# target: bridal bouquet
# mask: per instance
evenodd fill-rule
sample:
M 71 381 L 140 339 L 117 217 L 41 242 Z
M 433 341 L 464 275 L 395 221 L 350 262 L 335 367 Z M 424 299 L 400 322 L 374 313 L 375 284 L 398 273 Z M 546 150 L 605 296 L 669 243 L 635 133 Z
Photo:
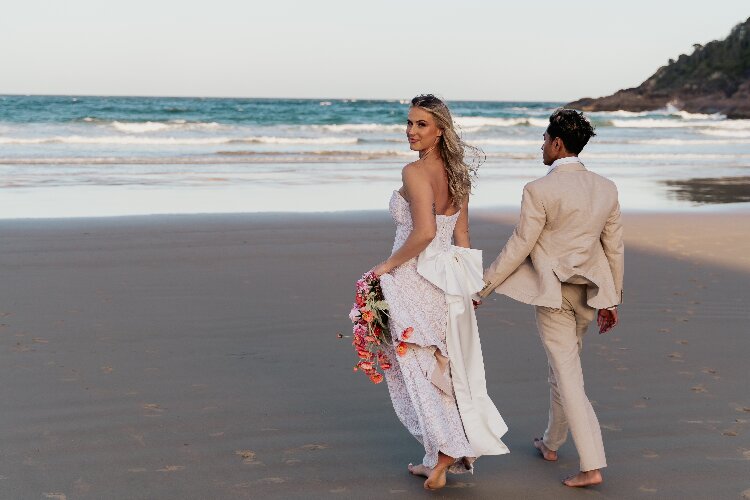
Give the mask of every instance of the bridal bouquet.
M 349 315 L 353 325 L 353 346 L 360 359 L 353 371 L 361 371 L 370 378 L 372 382 L 377 384 L 383 381 L 383 375 L 378 369 L 387 370 L 392 366 L 383 347 L 391 343 L 391 336 L 388 324 L 388 305 L 384 298 L 379 279 L 371 270 L 356 282 L 355 302 Z

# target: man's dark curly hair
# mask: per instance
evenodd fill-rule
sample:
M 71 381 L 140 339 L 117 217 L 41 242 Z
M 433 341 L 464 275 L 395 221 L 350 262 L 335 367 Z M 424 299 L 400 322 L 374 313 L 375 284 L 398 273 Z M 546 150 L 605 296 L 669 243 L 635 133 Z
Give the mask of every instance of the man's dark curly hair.
M 567 150 L 576 155 L 580 153 L 588 142 L 591 137 L 595 136 L 594 128 L 586 117 L 581 112 L 571 109 L 559 108 L 549 118 L 550 123 L 547 129 L 547 133 L 553 139 L 559 136 Z

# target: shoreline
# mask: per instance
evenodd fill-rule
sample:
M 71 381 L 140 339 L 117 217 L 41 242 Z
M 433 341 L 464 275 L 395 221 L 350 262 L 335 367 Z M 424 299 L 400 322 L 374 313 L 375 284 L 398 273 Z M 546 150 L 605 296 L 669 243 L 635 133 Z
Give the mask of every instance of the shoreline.
M 352 210 L 347 209 L 324 211 L 294 211 L 218 212 L 185 212 L 163 213 L 107 215 L 92 215 L 49 217 L 20 217 L 4 218 L 0 215 L 0 223 L 30 221 L 51 221 L 118 220 L 135 219 L 195 217 L 199 218 L 220 217 L 234 218 L 275 217 L 292 217 L 296 216 L 305 217 L 362 217 L 380 214 L 388 215 L 388 208 L 379 209 Z M 656 209 L 650 208 L 622 208 L 623 216 L 667 215 L 678 217 L 709 217 L 713 216 L 750 214 L 750 201 L 739 203 L 709 203 L 687 207 L 663 208 Z M 516 207 L 501 205 L 493 207 L 482 206 L 470 209 L 472 216 L 486 217 L 495 214 L 503 216 L 517 216 L 520 210 L 520 205 Z

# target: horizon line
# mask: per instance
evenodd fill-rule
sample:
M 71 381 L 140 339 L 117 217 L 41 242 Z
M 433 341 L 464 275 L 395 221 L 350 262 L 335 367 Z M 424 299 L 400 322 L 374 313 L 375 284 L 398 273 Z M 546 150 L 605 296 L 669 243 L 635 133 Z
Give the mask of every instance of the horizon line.
M 394 98 L 354 97 L 304 97 L 282 96 L 239 96 L 191 95 L 169 95 L 147 94 L 127 94 L 69 93 L 8 93 L 0 92 L 0 97 L 107 97 L 130 98 L 157 98 L 180 99 L 242 99 L 265 100 L 298 100 L 321 101 L 331 100 L 340 101 L 403 101 L 408 99 Z M 568 100 L 530 99 L 494 99 L 472 98 L 460 98 L 458 99 L 445 99 L 449 102 L 524 102 L 550 103 L 554 104 L 572 102 Z

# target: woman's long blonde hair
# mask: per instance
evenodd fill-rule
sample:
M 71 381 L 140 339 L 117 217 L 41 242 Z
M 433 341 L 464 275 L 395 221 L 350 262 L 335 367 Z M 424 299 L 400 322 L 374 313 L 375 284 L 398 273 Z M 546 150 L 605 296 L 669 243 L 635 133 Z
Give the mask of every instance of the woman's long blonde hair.
M 449 191 L 452 203 L 455 207 L 460 207 L 465 198 L 470 194 L 473 182 L 477 175 L 478 169 L 485 156 L 481 150 L 465 143 L 457 133 L 451 113 L 445 103 L 437 97 L 431 94 L 425 94 L 414 97 L 411 102 L 412 107 L 418 107 L 427 111 L 435 118 L 437 127 L 444 132 L 438 144 L 438 150 L 444 163 L 448 179 Z M 465 159 L 468 154 L 472 156 L 472 161 L 468 164 Z

